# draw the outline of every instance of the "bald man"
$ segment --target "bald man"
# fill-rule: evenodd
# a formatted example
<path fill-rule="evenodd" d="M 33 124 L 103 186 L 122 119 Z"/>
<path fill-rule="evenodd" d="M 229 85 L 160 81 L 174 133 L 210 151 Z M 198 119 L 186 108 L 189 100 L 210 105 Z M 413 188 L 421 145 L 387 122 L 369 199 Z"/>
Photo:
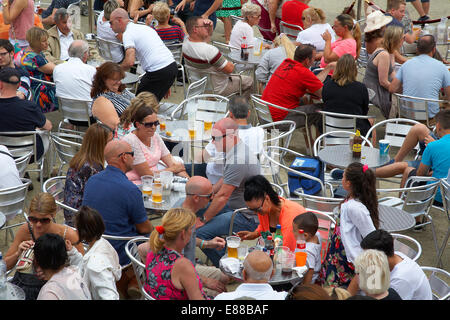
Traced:
<path fill-rule="evenodd" d="M 243 195 L 245 180 L 252 176 L 260 174 L 260 163 L 256 156 L 243 141 L 239 138 L 238 129 L 238 125 L 232 118 L 223 118 L 216 123 L 212 130 L 212 137 L 213 143 L 217 151 L 225 153 L 223 176 L 213 187 L 214 197 L 208 208 L 198 219 L 197 237 L 206 240 L 229 233 L 231 217 L 234 210 L 246 207 Z M 234 218 L 233 231 L 255 230 L 259 223 L 256 214 L 250 211 L 243 211 Z M 219 266 L 220 257 L 224 254 L 225 250 L 218 251 L 206 248 L 202 250 L 211 260 L 215 266 Z"/>
<path fill-rule="evenodd" d="M 105 234 L 116 236 L 137 236 L 141 235 L 148 236 L 153 229 L 153 227 L 147 216 L 142 197 L 142 193 L 136 185 L 129 181 L 125 174 L 132 169 L 134 154 L 130 145 L 123 141 L 114 140 L 107 143 L 104 153 L 108 166 L 102 171 L 90 177 L 85 187 L 82 204 L 97 210 L 103 217 L 105 224 Z M 128 267 L 122 271 L 122 277 L 117 286 L 120 293 L 125 297 L 136 297 L 137 282 L 132 268 Z M 119 256 L 119 261 L 122 266 L 129 264 L 130 260 L 126 254 L 124 248 L 127 241 L 110 240 L 111 244 L 116 250 Z"/>
<path fill-rule="evenodd" d="M 117 8 L 110 14 L 110 24 L 111 28 L 115 33 L 122 34 L 122 40 L 125 50 L 125 57 L 120 65 L 124 71 L 128 70 L 135 64 L 136 56 L 146 74 L 141 78 L 137 90 L 136 95 L 143 91 L 147 91 L 155 94 L 159 101 L 167 94 L 177 75 L 178 70 L 177 65 L 171 52 L 165 45 L 155 30 L 147 25 L 137 24 L 130 21 L 127 12 L 121 8 Z"/>
<path fill-rule="evenodd" d="M 269 256 L 262 251 L 256 250 L 248 254 L 244 261 L 243 277 L 244 283 L 238 286 L 234 292 L 220 293 L 214 300 L 234 300 L 243 297 L 249 297 L 258 300 L 284 300 L 287 294 L 285 291 L 279 292 L 276 291 L 267 283 L 274 273 L 273 263 Z"/>

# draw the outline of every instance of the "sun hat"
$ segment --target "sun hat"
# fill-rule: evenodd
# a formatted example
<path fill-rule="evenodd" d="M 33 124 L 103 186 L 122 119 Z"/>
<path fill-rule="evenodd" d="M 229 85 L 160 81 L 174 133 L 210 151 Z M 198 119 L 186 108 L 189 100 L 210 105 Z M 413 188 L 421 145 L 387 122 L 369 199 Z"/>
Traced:
<path fill-rule="evenodd" d="M 390 16 L 385 16 L 381 11 L 377 10 L 368 15 L 366 21 L 366 26 L 364 30 L 365 33 L 371 32 L 375 30 L 377 30 L 388 24 L 394 19 Z"/>

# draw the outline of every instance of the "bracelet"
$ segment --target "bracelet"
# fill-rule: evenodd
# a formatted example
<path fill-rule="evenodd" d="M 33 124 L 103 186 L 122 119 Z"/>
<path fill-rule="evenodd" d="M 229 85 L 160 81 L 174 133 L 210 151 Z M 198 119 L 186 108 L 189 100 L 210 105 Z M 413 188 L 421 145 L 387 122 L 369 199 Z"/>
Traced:
<path fill-rule="evenodd" d="M 203 245 L 205 240 L 202 240 L 200 245 L 200 249 L 203 249 Z"/>

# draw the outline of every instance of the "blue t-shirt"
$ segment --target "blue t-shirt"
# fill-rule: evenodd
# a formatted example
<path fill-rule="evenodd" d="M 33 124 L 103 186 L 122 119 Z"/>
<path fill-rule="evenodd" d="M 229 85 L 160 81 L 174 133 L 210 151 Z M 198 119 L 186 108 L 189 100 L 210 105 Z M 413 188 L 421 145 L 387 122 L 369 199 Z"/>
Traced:
<path fill-rule="evenodd" d="M 425 165 L 430 167 L 433 172 L 432 176 L 439 179 L 447 177 L 450 167 L 450 133 L 437 140 L 429 143 L 426 148 L 423 154 L 421 162 Z M 442 197 L 439 189 L 434 199 L 442 203 Z"/>
<path fill-rule="evenodd" d="M 386 16 L 392 17 L 392 21 L 388 24 L 387 23 L 386 28 L 390 26 L 397 26 L 402 28 L 403 29 L 404 27 L 401 21 L 400 21 L 395 18 L 390 14 L 389 13 L 385 13 L 385 17 Z"/>
<path fill-rule="evenodd" d="M 403 95 L 432 99 L 439 99 L 439 95 L 440 89 L 450 86 L 450 73 L 443 63 L 427 55 L 423 54 L 409 60 L 402 65 L 396 74 L 396 78 L 402 82 L 403 90 Z M 429 103 L 429 117 L 432 118 L 439 112 L 439 105 L 436 103 Z"/>
<path fill-rule="evenodd" d="M 138 187 L 128 180 L 125 174 L 119 169 L 109 164 L 106 169 L 90 177 L 86 184 L 84 192 L 82 204 L 97 210 L 102 216 L 106 227 L 105 234 L 117 236 L 138 236 L 136 225 L 144 222 L 148 219 L 147 217 L 141 192 Z M 119 260 L 121 265 L 129 264 L 130 260 L 126 254 L 124 248 L 127 241 L 111 240 L 110 243 L 116 250 L 119 256 Z"/>

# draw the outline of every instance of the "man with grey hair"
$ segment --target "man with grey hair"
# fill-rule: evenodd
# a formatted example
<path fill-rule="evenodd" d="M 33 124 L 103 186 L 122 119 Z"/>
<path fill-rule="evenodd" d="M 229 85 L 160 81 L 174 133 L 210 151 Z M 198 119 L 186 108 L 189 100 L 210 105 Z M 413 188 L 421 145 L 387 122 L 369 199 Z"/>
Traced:
<path fill-rule="evenodd" d="M 119 3 L 115 0 L 109 0 L 103 4 L 103 10 L 100 14 L 97 20 L 97 35 L 98 37 L 106 40 L 120 43 L 122 40 L 122 33 L 116 33 L 112 30 L 109 22 L 111 13 L 116 9 L 120 7 Z M 124 47 L 121 45 L 111 45 L 109 46 L 113 62 L 121 63 L 124 57 Z"/>
<path fill-rule="evenodd" d="M 238 298 L 245 297 L 253 298 L 257 300 L 284 300 L 288 292 L 283 291 L 279 292 L 274 290 L 268 282 L 274 273 L 274 268 L 273 263 L 269 256 L 262 251 L 254 250 L 248 254 L 244 261 L 243 277 L 244 283 L 238 286 L 235 291 L 222 293 L 216 296 L 215 300 L 234 300 Z"/>
<path fill-rule="evenodd" d="M 45 25 L 50 26 L 55 25 L 54 16 L 57 10 L 61 8 L 65 8 L 67 9 L 70 4 L 78 2 L 80 0 L 53 0 L 48 8 L 43 11 L 41 15 L 42 19 L 42 23 Z"/>
<path fill-rule="evenodd" d="M 55 26 L 54 26 L 48 30 L 48 48 L 43 52 L 48 61 L 58 64 L 68 60 L 69 56 L 68 49 L 71 43 L 75 40 L 83 40 L 84 36 L 82 32 L 71 28 L 71 23 L 69 15 L 65 8 L 57 9 L 54 15 Z"/>
<path fill-rule="evenodd" d="M 53 73 L 53 78 L 56 85 L 56 96 L 63 98 L 88 101 L 92 100 L 90 94 L 93 78 L 96 72 L 96 68 L 90 65 L 86 64 L 89 54 L 89 46 L 87 42 L 83 40 L 74 40 L 71 44 L 68 49 L 69 58 L 67 62 L 59 65 L 55 66 Z"/>

